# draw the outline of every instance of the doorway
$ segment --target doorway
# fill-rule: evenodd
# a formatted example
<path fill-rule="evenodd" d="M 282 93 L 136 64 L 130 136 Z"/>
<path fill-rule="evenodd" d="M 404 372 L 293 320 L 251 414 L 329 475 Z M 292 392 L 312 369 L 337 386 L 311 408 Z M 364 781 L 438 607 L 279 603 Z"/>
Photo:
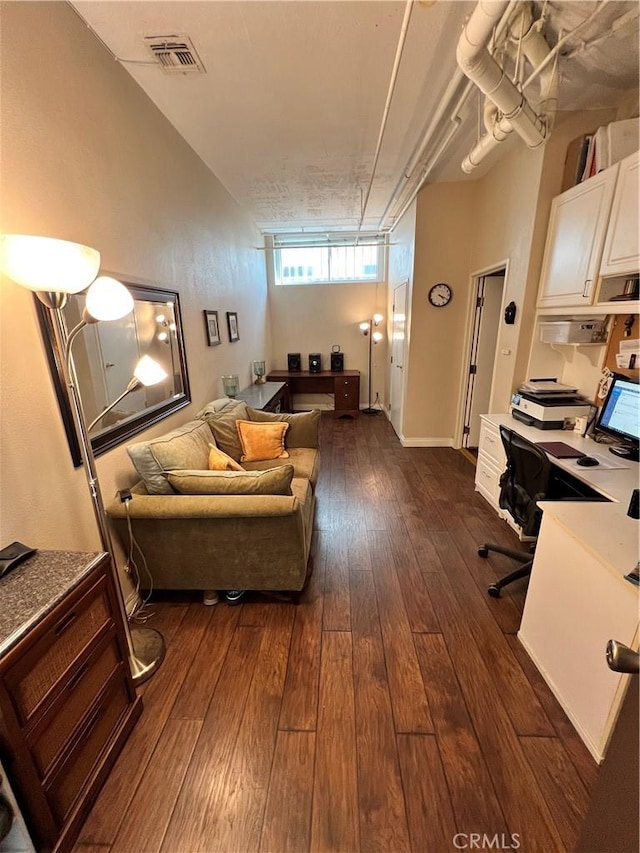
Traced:
<path fill-rule="evenodd" d="M 488 413 L 490 405 L 506 276 L 506 266 L 474 278 L 474 292 L 475 300 L 472 319 L 467 380 L 464 403 L 462 446 L 467 449 L 477 448 L 479 440 L 480 426 L 480 415 Z"/>

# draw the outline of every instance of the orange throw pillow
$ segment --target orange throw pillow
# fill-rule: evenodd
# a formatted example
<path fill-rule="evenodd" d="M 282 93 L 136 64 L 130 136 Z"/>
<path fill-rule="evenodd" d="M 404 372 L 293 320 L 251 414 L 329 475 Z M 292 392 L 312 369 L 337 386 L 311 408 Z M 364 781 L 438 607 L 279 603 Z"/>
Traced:
<path fill-rule="evenodd" d="M 289 454 L 285 449 L 284 438 L 289 425 L 285 422 L 268 423 L 237 420 L 236 425 L 243 451 L 240 462 L 249 462 L 282 458 L 288 458 Z"/>
<path fill-rule="evenodd" d="M 216 471 L 230 470 L 237 471 L 243 471 L 244 469 L 233 459 L 228 455 L 222 451 L 213 444 L 209 442 L 209 453 L 208 464 L 209 470 Z"/>

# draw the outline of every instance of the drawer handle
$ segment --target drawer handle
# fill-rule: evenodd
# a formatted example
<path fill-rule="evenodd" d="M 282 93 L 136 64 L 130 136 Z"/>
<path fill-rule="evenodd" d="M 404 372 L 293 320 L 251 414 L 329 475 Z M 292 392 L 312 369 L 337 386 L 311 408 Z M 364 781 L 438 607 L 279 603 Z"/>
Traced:
<path fill-rule="evenodd" d="M 67 686 L 68 692 L 72 692 L 78 685 L 89 670 L 89 665 L 87 664 L 77 672 L 69 682 Z"/>
<path fill-rule="evenodd" d="M 490 436 L 486 436 L 486 439 L 488 443 L 490 443 L 494 444 L 496 440 L 494 437 Z"/>
<path fill-rule="evenodd" d="M 593 279 L 586 279 L 584 285 L 583 294 L 582 294 L 585 298 L 589 296 L 589 290 L 592 280 Z"/>
<path fill-rule="evenodd" d="M 84 732 L 82 733 L 82 737 L 86 739 L 90 736 L 101 716 L 101 711 L 103 710 L 99 705 L 94 711 L 89 721 L 88 722 Z"/>
<path fill-rule="evenodd" d="M 69 612 L 71 613 L 66 614 L 54 628 L 54 632 L 56 635 L 60 635 L 65 632 L 77 617 L 77 613 L 74 611 Z"/>
<path fill-rule="evenodd" d="M 491 475 L 485 471 L 482 471 L 481 473 L 484 478 L 489 480 L 491 479 Z"/>

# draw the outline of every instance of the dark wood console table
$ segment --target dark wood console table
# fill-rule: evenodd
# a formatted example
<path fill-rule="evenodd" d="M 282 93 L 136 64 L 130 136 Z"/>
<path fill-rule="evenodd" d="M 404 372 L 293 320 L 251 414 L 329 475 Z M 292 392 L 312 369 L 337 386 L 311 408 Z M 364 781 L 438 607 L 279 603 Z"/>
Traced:
<path fill-rule="evenodd" d="M 348 416 L 356 419 L 359 415 L 360 381 L 360 372 L 356 370 L 332 371 L 324 371 L 317 373 L 313 373 L 306 371 L 292 372 L 281 370 L 274 370 L 266 377 L 268 381 L 285 382 L 288 387 L 289 395 L 321 393 L 334 395 L 334 417 Z M 285 402 L 285 407 L 291 410 L 291 401 Z"/>

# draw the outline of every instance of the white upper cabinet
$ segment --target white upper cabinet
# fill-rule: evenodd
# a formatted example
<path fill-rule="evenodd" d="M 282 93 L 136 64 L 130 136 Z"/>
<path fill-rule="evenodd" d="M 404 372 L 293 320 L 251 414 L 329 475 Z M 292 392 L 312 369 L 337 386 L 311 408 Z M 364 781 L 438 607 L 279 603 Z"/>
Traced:
<path fill-rule="evenodd" d="M 640 151 L 620 161 L 619 172 L 612 208 L 609 227 L 606 239 L 600 272 L 601 276 L 632 274 L 640 270 L 640 227 L 639 222 L 640 182 Z"/>
<path fill-rule="evenodd" d="M 618 169 L 617 164 L 584 182 L 577 185 L 554 199 L 552 205 L 542 269 L 538 306 L 543 307 L 586 305 L 591 303 L 600 268 L 600 263 L 607 229 Z"/>

